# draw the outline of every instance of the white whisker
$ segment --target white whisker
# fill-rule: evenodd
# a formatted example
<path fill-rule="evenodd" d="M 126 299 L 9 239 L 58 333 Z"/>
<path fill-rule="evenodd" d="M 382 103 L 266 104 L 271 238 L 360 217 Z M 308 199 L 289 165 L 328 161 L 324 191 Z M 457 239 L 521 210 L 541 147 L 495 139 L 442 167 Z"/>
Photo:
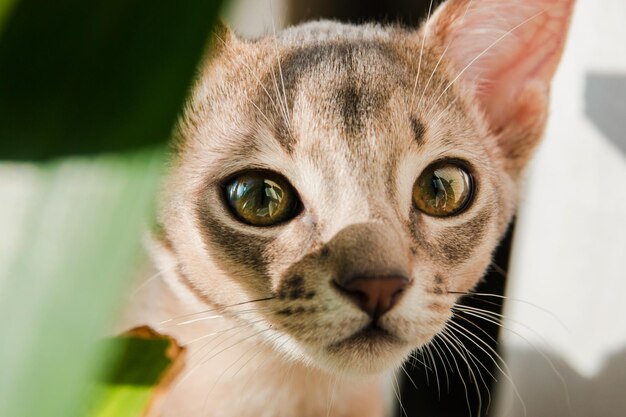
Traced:
<path fill-rule="evenodd" d="M 443 96 L 449 89 L 470 67 L 479 59 L 505 38 L 519 28 L 526 24 L 530 22 L 547 11 L 545 9 L 541 11 L 528 18 L 503 34 L 488 46 L 466 65 L 459 73 L 444 89 L 435 101 L 433 107 L 438 103 Z"/>
<path fill-rule="evenodd" d="M 279 90 L 274 71 L 272 71 L 272 75 L 274 80 L 276 92 L 279 98 L 279 102 L 283 99 L 283 114 L 285 123 L 288 129 L 291 129 L 290 123 L 288 103 L 285 87 L 284 80 L 281 63 L 275 24 L 272 5 L 272 0 L 269 1 L 270 7 L 270 11 L 272 26 L 273 36 L 273 40 L 279 72 L 282 88 L 282 98 Z"/>
<path fill-rule="evenodd" d="M 432 340 L 432 344 L 436 354 L 438 355 L 442 362 L 442 364 L 446 378 L 446 389 L 449 394 L 450 391 L 450 379 L 446 365 L 452 370 L 452 365 L 448 358 L 443 349 L 439 344 L 439 342 L 436 338 Z"/>
<path fill-rule="evenodd" d="M 426 38 L 426 34 L 424 34 L 421 44 L 419 57 L 417 75 L 416 75 L 411 97 L 410 109 L 413 110 L 414 108 L 414 101 L 418 80 L 420 75 L 423 53 Z M 430 2 L 426 20 L 425 22 L 428 22 L 430 18 L 433 4 L 433 0 L 430 1 Z"/>
<path fill-rule="evenodd" d="M 493 363 L 507 380 L 508 380 L 512 387 L 516 396 L 522 405 L 525 417 L 527 414 L 527 410 L 526 405 L 521 396 L 513 380 L 508 366 L 501 356 L 488 344 L 459 324 L 451 321 L 449 329 L 457 332 L 468 340 L 492 359 Z M 501 362 L 504 369 L 500 366 Z M 484 349 L 481 344 L 485 347 Z"/>
<path fill-rule="evenodd" d="M 534 334 L 546 344 L 548 344 L 544 337 L 530 327 L 520 322 L 487 310 L 472 308 L 472 311 L 460 309 L 464 313 L 488 322 L 496 325 L 502 329 L 519 337 L 523 340 L 536 352 L 544 359 L 560 381 L 564 389 L 567 404 L 571 403 L 569 392 L 569 388 L 565 379 L 559 371 L 553 361 L 538 347 L 527 338 L 521 334 L 503 325 L 500 321 L 500 319 L 492 318 L 491 314 L 499 316 L 518 325 L 523 327 Z M 468 322 L 480 330 L 484 332 L 482 328 L 468 319 L 457 314 L 458 318 Z M 470 306 L 462 306 L 465 308 Z M 489 315 L 486 313 L 492 313 Z"/>
<path fill-rule="evenodd" d="M 399 406 L 404 417 L 408 417 L 408 415 L 402 403 L 400 389 L 396 373 L 394 373 L 393 376 L 393 383 L 392 387 Z"/>
<path fill-rule="evenodd" d="M 405 368 L 404 365 L 405 364 L 401 364 L 400 368 L 406 376 L 416 390 L 418 390 L 418 386 L 417 385 L 412 378 Z"/>
<path fill-rule="evenodd" d="M 336 391 L 336 387 L 338 380 L 339 376 L 335 374 L 333 380 L 332 385 L 330 381 L 329 381 L 327 397 L 327 410 L 326 417 L 329 417 L 330 415 L 334 400 L 334 398 Z"/>
<path fill-rule="evenodd" d="M 215 336 L 232 331 L 233 330 L 254 325 L 255 324 L 264 321 L 264 319 L 259 319 L 259 320 L 248 322 L 235 326 L 231 327 L 227 329 L 214 332 L 206 334 L 185 342 L 183 344 L 187 346 L 210 337 Z"/>
<path fill-rule="evenodd" d="M 258 76 L 246 62 L 241 57 L 236 63 L 244 66 L 244 67 L 262 89 L 276 110 L 279 111 L 279 107 L 277 105 L 275 101 L 265 86 L 261 81 Z M 223 45 L 227 45 L 225 40 L 220 37 L 220 36 L 216 34 L 216 38 L 221 41 Z M 243 55 L 240 56 L 243 57 Z"/>
<path fill-rule="evenodd" d="M 464 386 L 466 403 L 469 411 L 471 414 L 471 405 L 469 399 L 469 391 L 466 383 L 460 368 L 457 360 L 451 349 L 451 348 L 455 350 L 461 358 L 463 356 L 457 346 L 453 343 L 451 341 L 446 332 L 447 328 L 442 332 L 438 335 L 444 343 L 444 345 L 449 351 L 462 384 Z"/>
<path fill-rule="evenodd" d="M 247 304 L 265 301 L 268 301 L 276 299 L 275 295 L 270 297 L 268 297 L 251 300 L 240 302 L 225 306 L 219 307 L 214 308 L 198 312 L 190 313 L 164 320 L 159 323 L 159 327 L 164 325 L 181 319 L 185 319 L 189 317 L 193 317 L 199 315 L 217 312 L 217 311 L 224 312 L 228 311 L 227 309 L 234 307 L 241 306 Z"/>
<path fill-rule="evenodd" d="M 131 294 L 131 299 L 133 298 L 142 290 L 157 279 L 162 277 L 165 274 L 174 270 L 175 268 L 176 267 L 172 267 L 172 268 L 159 271 L 147 279 L 138 286 L 135 289 Z"/>
<path fill-rule="evenodd" d="M 442 53 L 431 74 L 424 88 L 423 89 L 418 102 L 418 106 L 416 107 L 420 108 L 426 91 L 431 82 L 448 50 L 451 45 L 452 41 L 450 41 Z"/>

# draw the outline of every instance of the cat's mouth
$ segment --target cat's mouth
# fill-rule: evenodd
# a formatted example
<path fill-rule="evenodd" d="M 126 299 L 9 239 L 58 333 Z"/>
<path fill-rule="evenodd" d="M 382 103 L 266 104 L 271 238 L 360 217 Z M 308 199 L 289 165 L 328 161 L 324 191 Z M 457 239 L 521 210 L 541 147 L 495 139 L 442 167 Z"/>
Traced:
<path fill-rule="evenodd" d="M 375 322 L 371 322 L 371 323 L 344 339 L 333 343 L 327 348 L 331 352 L 335 352 L 348 349 L 370 349 L 373 347 L 381 346 L 400 345 L 405 343 L 402 339 L 381 327 Z"/>

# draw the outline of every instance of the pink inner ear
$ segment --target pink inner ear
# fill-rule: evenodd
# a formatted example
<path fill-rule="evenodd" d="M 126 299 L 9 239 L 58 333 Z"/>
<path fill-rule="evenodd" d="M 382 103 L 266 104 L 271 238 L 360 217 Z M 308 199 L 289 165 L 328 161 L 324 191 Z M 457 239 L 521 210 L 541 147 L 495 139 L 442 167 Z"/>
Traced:
<path fill-rule="evenodd" d="M 434 35 L 447 47 L 446 57 L 458 72 L 457 78 L 472 84 L 493 128 L 498 129 L 506 124 L 521 122 L 528 117 L 528 103 L 519 102 L 520 95 L 529 88 L 547 91 L 562 52 L 574 0 L 451 0 L 444 4 L 429 24 L 429 32 L 434 31 Z"/>

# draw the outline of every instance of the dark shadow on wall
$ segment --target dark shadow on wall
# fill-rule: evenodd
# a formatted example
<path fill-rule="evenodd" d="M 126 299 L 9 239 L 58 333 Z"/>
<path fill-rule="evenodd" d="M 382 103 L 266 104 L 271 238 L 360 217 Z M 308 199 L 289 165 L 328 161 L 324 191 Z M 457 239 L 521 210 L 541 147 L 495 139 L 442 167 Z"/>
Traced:
<path fill-rule="evenodd" d="M 507 362 L 515 372 L 513 378 L 521 397 L 526 404 L 526 415 L 519 400 L 515 398 L 502 399 L 508 406 L 502 405 L 500 415 L 508 417 L 585 417 L 626 417 L 626 349 L 610 356 L 599 374 L 591 378 L 585 378 L 563 361 L 553 356 L 548 356 L 565 381 L 565 386 L 557 374 L 549 365 L 546 359 L 534 351 L 513 349 L 507 355 Z M 568 403 L 565 388 L 570 397 Z M 506 388 L 502 389 L 510 393 Z"/>
<path fill-rule="evenodd" d="M 585 86 L 585 113 L 594 124 L 603 134 L 608 139 L 626 155 L 626 75 L 591 73 L 586 75 Z"/>
<path fill-rule="evenodd" d="M 363 0 L 359 1 L 349 0 L 318 0 L 314 1 L 292 0 L 289 3 L 289 15 L 291 23 L 296 23 L 318 19 L 330 19 L 358 23 L 375 21 L 380 22 L 399 23 L 415 27 L 427 14 L 430 0 L 389 0 L 385 1 L 375 0 Z M 440 1 L 434 1 L 433 6 L 437 3 Z"/>

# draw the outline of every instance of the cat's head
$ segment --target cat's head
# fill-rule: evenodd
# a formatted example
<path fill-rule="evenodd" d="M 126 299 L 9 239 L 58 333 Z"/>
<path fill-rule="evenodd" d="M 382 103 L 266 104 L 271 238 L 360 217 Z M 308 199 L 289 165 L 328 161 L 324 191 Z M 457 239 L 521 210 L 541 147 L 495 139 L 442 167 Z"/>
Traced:
<path fill-rule="evenodd" d="M 210 306 L 218 307 L 261 331 L 258 337 L 289 355 L 336 372 L 375 373 L 400 364 L 412 350 L 427 343 L 444 328 L 459 293 L 471 290 L 484 274 L 494 250 L 514 213 L 520 175 L 540 138 L 546 121 L 549 84 L 560 57 L 573 0 L 450 0 L 439 7 L 419 31 L 373 25 L 354 26 L 331 22 L 308 23 L 256 41 L 241 40 L 225 28 L 216 35 L 212 55 L 202 69 L 178 130 L 179 145 L 161 215 L 167 252 L 175 260 L 177 277 Z"/>

